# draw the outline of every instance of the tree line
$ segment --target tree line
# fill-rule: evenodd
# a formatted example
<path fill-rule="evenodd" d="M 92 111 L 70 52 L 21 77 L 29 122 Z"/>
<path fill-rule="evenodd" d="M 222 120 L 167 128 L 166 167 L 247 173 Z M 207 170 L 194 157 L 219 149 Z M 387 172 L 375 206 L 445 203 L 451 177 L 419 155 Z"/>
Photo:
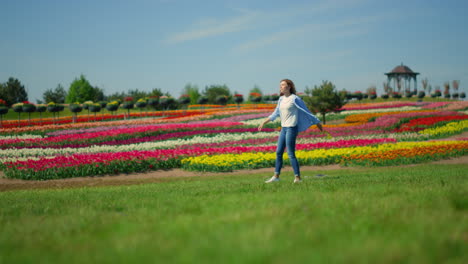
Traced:
<path fill-rule="evenodd" d="M 104 90 L 97 86 L 93 86 L 83 74 L 80 77 L 73 80 L 68 89 L 66 89 L 59 83 L 57 87 L 47 89 L 43 94 L 41 99 L 37 100 L 38 104 L 48 103 L 67 104 L 81 104 L 85 102 L 116 101 L 122 102 L 131 97 L 135 102 L 139 99 L 144 98 L 159 98 L 163 96 L 170 98 L 183 100 L 189 98 L 189 104 L 216 104 L 239 103 L 240 94 L 236 92 L 232 93 L 227 85 L 214 85 L 206 86 L 204 90 L 200 90 L 198 86 L 189 83 L 185 86 L 181 95 L 176 98 L 168 92 L 164 92 L 159 88 L 155 88 L 150 91 L 144 91 L 137 89 L 133 89 L 123 92 L 116 92 L 109 94 L 105 94 Z M 23 84 L 16 78 L 10 77 L 6 83 L 0 83 L 0 98 L 5 102 L 7 107 L 11 107 L 14 104 L 28 101 L 28 94 Z M 247 97 L 247 101 L 257 102 L 269 99 L 264 97 L 261 90 L 258 86 L 254 86 Z"/>
<path fill-rule="evenodd" d="M 82 107 L 87 108 L 105 108 L 112 111 L 112 106 L 117 107 L 121 106 L 126 109 L 139 108 L 149 106 L 156 110 L 175 109 L 188 104 L 221 104 L 234 103 L 239 104 L 246 101 L 254 103 L 265 102 L 274 102 L 278 100 L 280 94 L 274 94 L 264 95 L 259 86 L 254 86 L 245 99 L 243 95 L 236 92 L 232 93 L 227 85 L 214 85 L 206 86 L 204 90 L 200 91 L 199 87 L 190 83 L 185 86 L 180 97 L 176 99 L 168 92 L 164 93 L 158 88 L 153 89 L 149 92 L 136 89 L 125 92 L 116 92 L 112 94 L 106 95 L 102 89 L 92 85 L 83 74 L 79 78 L 75 78 L 67 90 L 60 84 L 54 89 L 47 89 L 43 94 L 43 100 L 38 100 L 39 105 L 43 103 L 56 105 L 65 104 L 69 104 L 72 112 L 80 112 Z M 326 113 L 336 112 L 350 100 L 355 97 L 344 90 L 338 91 L 333 83 L 329 81 L 323 81 L 321 85 L 316 85 L 312 88 L 306 87 L 305 93 L 299 94 L 304 100 L 310 109 L 314 112 L 322 115 L 322 120 L 325 122 Z M 28 95 L 24 87 L 18 79 L 10 77 L 6 83 L 0 85 L 0 104 L 3 98 L 4 107 L 9 107 L 24 101 L 28 101 Z"/>

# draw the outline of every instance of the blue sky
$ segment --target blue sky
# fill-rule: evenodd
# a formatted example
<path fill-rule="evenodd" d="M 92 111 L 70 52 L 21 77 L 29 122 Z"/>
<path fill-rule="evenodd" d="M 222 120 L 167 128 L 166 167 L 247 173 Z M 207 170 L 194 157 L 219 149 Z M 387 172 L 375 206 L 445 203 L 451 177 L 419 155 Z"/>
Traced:
<path fill-rule="evenodd" d="M 226 84 L 232 90 L 246 95 L 257 84 L 265 94 L 278 92 L 278 82 L 284 78 L 293 79 L 299 91 L 327 80 L 332 81 L 339 90 L 364 91 L 371 85 L 376 85 L 380 94 L 386 77 L 384 73 L 403 63 L 419 73 L 417 86 L 421 87 L 421 79 L 427 77 L 431 86 L 442 86 L 445 81 L 460 80 L 461 91 L 468 83 L 468 15 L 468 1 L 462 0 L 437 1 L 433 0 L 380 1 L 352 0 L 286 1 L 227 0 L 223 1 L 157 0 L 82 0 L 78 1 L 56 0 L 0 0 L 1 19 L 0 28 L 0 82 L 6 82 L 10 75 L 19 79 L 28 89 L 30 102 L 41 98 L 44 91 L 61 84 L 67 89 L 74 79 L 84 74 L 91 83 L 104 89 L 106 94 L 134 89 L 151 91 L 154 87 L 179 98 L 186 83 L 197 84 L 201 91 L 211 84 Z"/>

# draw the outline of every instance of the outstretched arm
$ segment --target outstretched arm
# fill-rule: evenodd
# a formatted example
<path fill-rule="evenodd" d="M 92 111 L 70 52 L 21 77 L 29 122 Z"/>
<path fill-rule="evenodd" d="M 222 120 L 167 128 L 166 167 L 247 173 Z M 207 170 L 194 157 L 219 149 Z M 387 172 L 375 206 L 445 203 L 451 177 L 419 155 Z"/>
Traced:
<path fill-rule="evenodd" d="M 277 105 L 273 113 L 268 117 L 264 120 L 264 122 L 259 125 L 258 130 L 259 131 L 261 131 L 264 125 L 268 123 L 269 122 L 274 121 L 280 115 L 279 106 L 281 99 L 281 97 L 278 101 Z"/>

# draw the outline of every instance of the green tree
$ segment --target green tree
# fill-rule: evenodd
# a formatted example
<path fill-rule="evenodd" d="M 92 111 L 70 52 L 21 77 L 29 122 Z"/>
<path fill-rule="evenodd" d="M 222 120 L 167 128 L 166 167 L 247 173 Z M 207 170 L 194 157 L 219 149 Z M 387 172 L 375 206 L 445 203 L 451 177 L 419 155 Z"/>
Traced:
<path fill-rule="evenodd" d="M 97 87 L 93 87 L 94 89 L 95 96 L 93 101 L 96 102 L 103 101 L 105 100 L 105 96 L 104 91 L 103 89 L 96 86 Z"/>
<path fill-rule="evenodd" d="M 262 98 L 263 94 L 263 93 L 259 86 L 255 85 L 254 86 L 250 91 L 248 97 L 249 101 L 254 102 L 260 102 Z"/>
<path fill-rule="evenodd" d="M 109 102 L 118 100 L 122 102 L 125 97 L 127 97 L 127 94 L 123 92 L 116 92 L 112 94 L 111 94 L 106 97 L 106 100 L 109 101 Z"/>
<path fill-rule="evenodd" d="M 0 83 L 0 102 L 4 101 L 4 103 L 2 103 L 6 106 L 5 107 L 9 105 L 7 101 L 7 99 L 6 95 L 8 94 L 6 90 L 6 86 L 2 83 Z"/>
<path fill-rule="evenodd" d="M 65 103 L 66 96 L 66 92 L 62 85 L 60 84 L 59 83 L 55 89 L 47 89 L 43 94 L 43 98 L 44 102 L 48 103 L 51 102 L 61 103 Z"/>
<path fill-rule="evenodd" d="M 257 93 L 261 95 L 262 97 L 263 93 L 261 89 L 258 85 L 254 85 L 254 87 L 250 90 L 249 94 L 253 93 Z"/>
<path fill-rule="evenodd" d="M 166 95 L 161 96 L 159 103 L 162 108 L 163 112 L 165 110 L 173 109 L 177 109 L 178 104 L 177 103 L 173 97 L 171 97 L 169 93 L 164 94 Z"/>
<path fill-rule="evenodd" d="M 139 89 L 134 89 L 136 90 L 129 90 L 128 94 L 126 95 L 129 97 L 131 97 L 135 99 L 136 100 L 141 99 L 139 98 L 144 98 L 149 96 L 148 92 L 137 90 Z"/>
<path fill-rule="evenodd" d="M 91 85 L 84 75 L 81 75 L 79 79 L 77 77 L 71 84 L 68 93 L 66 97 L 66 102 L 69 103 L 91 101 L 96 100 L 98 89 L 97 89 Z"/>
<path fill-rule="evenodd" d="M 160 97 L 164 95 L 161 89 L 159 88 L 155 88 L 149 93 L 148 97 Z"/>
<path fill-rule="evenodd" d="M 344 94 L 337 91 L 335 86 L 332 82 L 328 81 L 323 81 L 320 86 L 316 86 L 312 89 L 306 88 L 305 92 L 307 96 L 304 99 L 309 109 L 316 113 L 320 113 L 322 116 L 322 120 L 325 125 L 326 121 L 326 114 L 333 111 L 336 111 L 346 104 L 346 97 Z"/>
<path fill-rule="evenodd" d="M 28 101 L 28 95 L 25 89 L 25 88 L 18 79 L 11 77 L 10 77 L 7 82 L 0 86 L 0 99 L 4 99 L 8 106 L 12 106 L 11 105 L 19 102 Z"/>
<path fill-rule="evenodd" d="M 208 103 L 213 104 L 217 103 L 216 99 L 220 96 L 226 96 L 230 98 L 231 96 L 230 90 L 229 89 L 227 85 L 213 85 L 205 87 L 205 92 L 204 90 L 203 95 L 208 99 Z"/>
<path fill-rule="evenodd" d="M 221 95 L 216 98 L 216 103 L 222 105 L 226 105 L 228 101 L 228 97 L 226 96 Z"/>
<path fill-rule="evenodd" d="M 185 85 L 182 95 L 188 95 L 190 99 L 190 104 L 197 104 L 198 100 L 201 96 L 199 89 L 197 85 L 193 85 L 189 83 Z"/>

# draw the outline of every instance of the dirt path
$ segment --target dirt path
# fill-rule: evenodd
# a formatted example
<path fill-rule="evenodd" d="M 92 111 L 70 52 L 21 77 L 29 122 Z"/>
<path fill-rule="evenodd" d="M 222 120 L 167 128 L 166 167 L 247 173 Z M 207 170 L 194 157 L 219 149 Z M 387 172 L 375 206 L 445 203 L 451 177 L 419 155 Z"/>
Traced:
<path fill-rule="evenodd" d="M 3 172 L 0 172 L 0 191 L 25 189 L 65 188 L 80 187 L 105 186 L 122 185 L 148 183 L 165 181 L 171 178 L 200 177 L 213 177 L 221 175 L 258 174 L 256 173 L 272 173 L 272 168 L 261 168 L 263 169 L 247 170 L 240 170 L 232 172 L 215 173 L 205 172 L 196 172 L 186 171 L 181 169 L 161 170 L 144 173 L 120 174 L 120 175 L 96 177 L 79 177 L 75 178 L 40 181 L 34 181 L 4 178 Z M 325 166 L 301 166 L 302 171 L 309 170 L 332 170 L 342 168 L 338 165 L 329 165 Z M 286 168 L 285 172 L 288 172 L 290 168 Z"/>
<path fill-rule="evenodd" d="M 199 177 L 215 177 L 220 175 L 224 175 L 256 174 L 263 173 L 267 174 L 272 173 L 273 167 L 253 170 L 241 170 L 225 173 L 210 173 L 192 172 L 179 169 L 153 171 L 146 173 L 138 173 L 123 175 L 96 177 L 82 177 L 76 178 L 41 181 L 30 181 L 14 179 L 9 179 L 3 178 L 3 173 L 0 172 L 0 191 L 5 191 L 29 189 L 49 189 L 72 188 L 87 187 L 128 185 L 159 182 L 166 181 L 172 178 Z M 335 170 L 339 169 L 346 170 L 358 170 L 364 168 L 352 167 L 342 167 L 339 165 L 328 165 L 324 166 L 302 166 L 301 171 L 312 171 Z M 468 156 L 465 156 L 457 158 L 432 162 L 431 164 L 468 164 Z M 288 173 L 292 170 L 288 167 L 284 171 Z M 414 165 L 406 165 L 409 166 L 416 166 Z"/>

